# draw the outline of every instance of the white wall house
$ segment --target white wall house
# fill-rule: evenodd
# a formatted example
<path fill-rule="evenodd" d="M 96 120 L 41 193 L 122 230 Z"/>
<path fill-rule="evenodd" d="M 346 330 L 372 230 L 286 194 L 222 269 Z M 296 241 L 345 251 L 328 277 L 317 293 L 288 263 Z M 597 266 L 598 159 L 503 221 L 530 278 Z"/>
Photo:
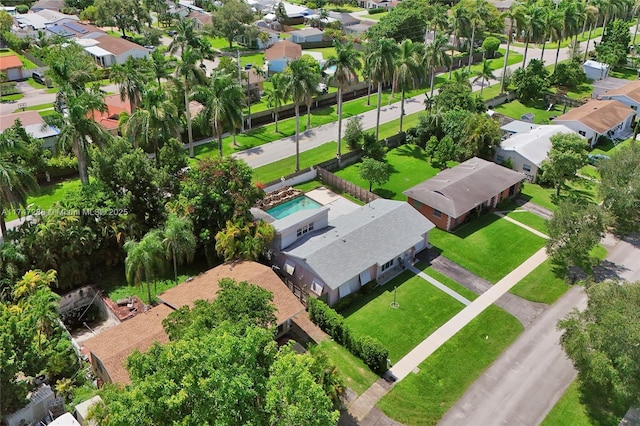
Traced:
<path fill-rule="evenodd" d="M 640 107 L 640 80 L 635 80 L 619 88 L 606 91 L 606 92 L 600 95 L 598 99 L 605 100 L 616 100 L 628 106 L 637 112 Z"/>
<path fill-rule="evenodd" d="M 568 133 L 577 133 L 563 125 L 542 125 L 531 129 L 527 132 L 523 132 L 515 134 L 502 141 L 500 148 L 497 149 L 494 158 L 496 163 L 501 164 L 506 161 L 510 160 L 513 165 L 513 170 L 524 173 L 530 182 L 535 182 L 542 162 L 547 159 L 548 154 L 552 146 L 551 137 L 557 134 Z"/>
<path fill-rule="evenodd" d="M 629 132 L 635 113 L 633 109 L 616 100 L 592 100 L 579 107 L 574 108 L 554 120 L 554 124 L 562 124 L 575 131 L 588 140 L 591 147 L 595 146 L 599 137 L 603 135 L 611 139 L 623 137 Z"/>
<path fill-rule="evenodd" d="M 118 37 L 113 37 L 109 35 L 106 35 L 90 40 L 91 46 L 84 46 L 86 52 L 93 56 L 97 63 L 103 67 L 109 67 L 115 64 L 124 64 L 129 57 L 138 58 L 148 58 L 149 54 L 149 50 L 139 45 Z M 83 40 L 81 40 L 79 44 L 83 44 Z"/>
<path fill-rule="evenodd" d="M 319 42 L 323 41 L 323 32 L 316 28 L 306 28 L 301 30 L 291 32 L 291 41 L 295 43 L 302 43 Z"/>

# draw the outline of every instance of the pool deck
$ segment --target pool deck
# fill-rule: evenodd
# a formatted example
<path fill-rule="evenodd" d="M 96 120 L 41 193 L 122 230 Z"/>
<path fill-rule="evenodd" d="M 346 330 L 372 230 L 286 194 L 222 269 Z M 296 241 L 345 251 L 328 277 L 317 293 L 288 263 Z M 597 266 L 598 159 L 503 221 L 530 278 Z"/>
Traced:
<path fill-rule="evenodd" d="M 343 197 L 324 187 L 321 187 L 305 193 L 307 197 L 317 202 L 323 206 L 329 206 L 329 220 L 330 222 L 338 217 L 351 212 L 359 208 L 359 205 Z"/>

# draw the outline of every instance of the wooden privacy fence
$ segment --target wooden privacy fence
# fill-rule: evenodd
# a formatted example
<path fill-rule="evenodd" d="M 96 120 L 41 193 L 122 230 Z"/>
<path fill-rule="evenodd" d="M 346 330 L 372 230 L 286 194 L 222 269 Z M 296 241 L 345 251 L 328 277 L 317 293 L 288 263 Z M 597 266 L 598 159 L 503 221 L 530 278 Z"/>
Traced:
<path fill-rule="evenodd" d="M 319 167 L 317 169 L 318 177 L 321 181 L 365 203 L 368 203 L 381 197 L 369 191 L 343 179 L 328 171 Z"/>

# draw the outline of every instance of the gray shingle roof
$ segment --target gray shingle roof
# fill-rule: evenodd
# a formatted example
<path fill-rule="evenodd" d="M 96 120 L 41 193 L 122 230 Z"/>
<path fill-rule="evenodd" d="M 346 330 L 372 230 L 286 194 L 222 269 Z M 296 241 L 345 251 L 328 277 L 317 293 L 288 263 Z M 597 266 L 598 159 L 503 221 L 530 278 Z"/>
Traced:
<path fill-rule="evenodd" d="M 335 289 L 348 280 L 356 276 L 366 269 L 376 264 L 383 264 L 421 241 L 424 234 L 436 226 L 405 202 L 378 199 L 350 213 L 340 216 L 331 222 L 328 227 L 310 234 L 283 250 L 288 256 L 298 258 L 320 277 L 331 289 Z"/>
<path fill-rule="evenodd" d="M 485 202 L 502 191 L 521 181 L 525 178 L 524 174 L 516 172 L 494 163 L 474 157 L 453 168 L 444 170 L 433 177 L 403 192 L 403 194 L 450 216 L 456 218 Z"/>

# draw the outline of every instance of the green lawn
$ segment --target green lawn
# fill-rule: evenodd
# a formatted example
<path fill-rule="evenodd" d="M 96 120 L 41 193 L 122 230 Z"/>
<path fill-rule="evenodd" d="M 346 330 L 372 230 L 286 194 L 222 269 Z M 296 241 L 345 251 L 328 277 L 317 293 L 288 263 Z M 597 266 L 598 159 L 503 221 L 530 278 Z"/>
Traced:
<path fill-rule="evenodd" d="M 482 99 L 487 100 L 496 97 L 500 94 L 500 87 L 501 85 L 502 84 L 498 83 L 484 88 L 482 92 Z M 478 93 L 479 96 L 479 90 L 477 93 Z"/>
<path fill-rule="evenodd" d="M 595 426 L 597 423 L 591 420 L 586 409 L 585 405 L 581 402 L 581 398 L 578 379 L 576 379 L 568 388 L 560 399 L 555 405 L 541 424 L 541 426 Z"/>
<path fill-rule="evenodd" d="M 372 336 L 380 340 L 389 350 L 389 357 L 393 363 L 397 361 L 463 308 L 462 304 L 409 271 L 406 271 L 384 285 L 376 288 L 356 299 L 345 309 L 341 312 L 346 318 L 346 322 L 353 330 L 359 334 Z M 394 299 L 394 287 L 397 287 L 397 302 L 400 308 L 394 309 L 389 306 Z"/>
<path fill-rule="evenodd" d="M 566 183 L 562 188 L 559 198 L 572 197 L 579 197 L 587 201 L 595 203 L 599 202 L 597 183 L 587 179 L 583 179 L 578 177 L 575 181 Z M 553 211 L 557 208 L 553 202 L 556 192 L 554 188 L 545 187 L 535 184 L 529 183 L 525 183 L 522 188 L 520 197 L 525 200 L 532 202 Z"/>
<path fill-rule="evenodd" d="M 287 175 L 294 172 L 295 166 L 295 155 L 282 159 L 270 164 L 254 169 L 253 178 L 254 182 L 259 182 L 266 183 Z M 300 153 L 300 168 L 302 169 L 329 159 L 334 158 L 337 150 L 337 142 L 328 142 L 310 150 Z M 292 144 L 292 154 L 295 154 L 294 147 Z M 345 145 L 342 149 L 346 149 Z"/>
<path fill-rule="evenodd" d="M 21 99 L 25 96 L 24 95 L 23 93 L 17 93 L 15 94 L 7 95 L 3 95 L 0 97 L 0 101 L 3 102 L 16 101 Z M 22 109 L 20 109 L 16 111 L 22 111 Z"/>
<path fill-rule="evenodd" d="M 50 109 L 54 108 L 53 103 L 48 103 L 44 104 L 40 104 L 26 107 L 25 110 L 34 110 L 36 111 Z M 23 110 L 22 108 L 18 108 L 13 112 L 22 112 Z"/>
<path fill-rule="evenodd" d="M 27 200 L 30 211 L 35 210 L 42 210 L 47 211 L 54 203 L 64 199 L 71 193 L 81 188 L 81 184 L 79 179 L 73 179 L 50 185 L 41 187 L 38 195 L 29 196 Z M 6 221 L 17 219 L 17 215 L 13 212 L 10 212 L 7 216 Z"/>
<path fill-rule="evenodd" d="M 379 377 L 374 373 L 358 358 L 353 355 L 342 346 L 332 340 L 328 340 L 310 348 L 311 353 L 315 354 L 319 352 L 325 354 L 331 363 L 336 366 L 338 371 L 342 377 L 346 386 L 350 388 L 360 395 L 374 383 Z"/>
<path fill-rule="evenodd" d="M 591 98 L 594 89 L 592 85 L 587 83 L 584 83 L 577 87 L 569 89 L 565 88 L 557 87 L 553 87 L 549 90 L 554 93 L 561 92 L 565 92 L 568 98 L 574 99 L 578 99 Z"/>
<path fill-rule="evenodd" d="M 504 65 L 504 56 L 506 52 L 506 49 L 500 47 L 496 58 L 487 59 L 490 65 L 491 71 L 501 70 Z M 509 57 L 507 63 L 508 65 L 512 65 L 521 62 L 523 58 L 523 55 L 514 51 L 510 51 Z M 449 75 L 447 71 L 435 78 L 436 85 L 439 85 L 449 80 Z M 481 72 L 483 66 L 481 62 L 471 66 L 470 77 L 474 77 L 480 70 Z M 483 98 L 484 96 L 484 89 L 483 91 Z"/>
<path fill-rule="evenodd" d="M 450 278 L 444 275 L 437 271 L 432 267 L 421 261 L 418 261 L 415 266 L 422 271 L 454 291 L 461 295 L 467 299 L 472 301 L 478 297 L 478 295 Z"/>
<path fill-rule="evenodd" d="M 403 191 L 437 174 L 440 170 L 430 165 L 423 150 L 419 147 L 415 145 L 403 145 L 388 152 L 386 158 L 387 162 L 392 166 L 392 172 L 389 182 L 381 186 L 374 186 L 373 192 L 385 198 L 400 200 L 406 200 L 406 196 L 402 194 Z M 369 189 L 369 183 L 360 177 L 359 172 L 361 163 L 357 163 L 335 173 L 339 176 L 349 181 L 366 189 Z M 397 126 L 395 130 L 397 134 Z"/>
<path fill-rule="evenodd" d="M 48 87 L 45 85 L 41 84 L 37 82 L 32 78 L 28 78 L 26 81 L 29 86 L 35 89 L 45 89 Z"/>
<path fill-rule="evenodd" d="M 555 275 L 551 262 L 547 259 L 535 269 L 514 286 L 510 291 L 513 294 L 528 300 L 535 302 L 539 302 L 548 304 L 552 304 L 566 292 L 569 288 L 564 279 Z"/>
<path fill-rule="evenodd" d="M 610 142 L 606 145 L 597 144 L 594 148 L 590 153 L 593 154 L 604 154 L 610 156 L 614 154 L 617 151 L 630 144 L 633 138 L 629 138 L 629 139 L 614 145 L 614 143 Z"/>
<path fill-rule="evenodd" d="M 457 263 L 479 276 L 493 283 L 497 282 L 531 256 L 544 245 L 544 239 L 528 231 L 493 214 L 486 214 L 468 223 L 463 225 L 452 233 L 437 229 L 433 229 L 430 233 L 430 243 L 440 250 L 444 256 Z"/>
<path fill-rule="evenodd" d="M 508 212 L 507 216 L 540 232 L 545 233 L 547 232 L 547 220 L 535 214 L 525 210 L 519 209 L 520 210 Z"/>
<path fill-rule="evenodd" d="M 422 363 L 417 374 L 411 374 L 395 385 L 387 395 L 383 397 L 377 405 L 384 413 L 395 420 L 407 425 L 436 425 L 440 418 L 450 409 L 466 390 L 481 374 L 518 336 L 524 330 L 519 321 L 509 314 L 495 306 L 490 306 Z"/>
<path fill-rule="evenodd" d="M 613 77 L 622 79 L 633 80 L 637 80 L 638 78 L 638 74 L 636 69 L 621 68 L 617 68 L 609 72 L 609 77 Z"/>
<path fill-rule="evenodd" d="M 563 115 L 563 106 L 561 105 L 555 104 L 551 110 L 547 111 L 548 105 L 543 101 L 536 102 L 526 105 L 517 100 L 516 100 L 499 105 L 493 108 L 493 109 L 501 114 L 520 120 L 525 113 L 534 113 L 534 122 L 538 124 L 548 124 L 550 121 L 550 117 Z M 567 108 L 568 111 L 571 108 Z"/>
<path fill-rule="evenodd" d="M 380 12 L 382 13 L 378 13 L 370 14 L 370 13 L 366 15 L 362 16 L 362 19 L 367 19 L 371 20 L 378 21 L 383 17 L 387 15 L 388 15 L 389 12 Z"/>

